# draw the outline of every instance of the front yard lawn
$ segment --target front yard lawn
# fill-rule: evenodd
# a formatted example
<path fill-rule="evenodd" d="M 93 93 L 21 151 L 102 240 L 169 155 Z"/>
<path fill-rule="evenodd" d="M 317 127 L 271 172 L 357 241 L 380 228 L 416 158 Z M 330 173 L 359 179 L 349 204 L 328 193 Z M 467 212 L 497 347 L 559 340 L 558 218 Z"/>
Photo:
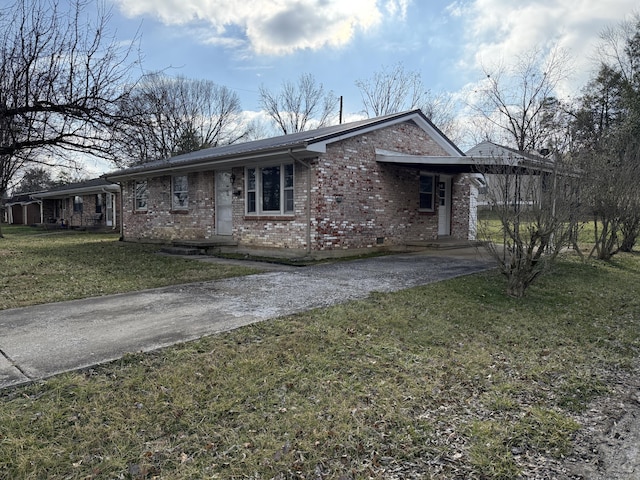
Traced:
<path fill-rule="evenodd" d="M 145 289 L 183 283 L 211 280 L 252 273 L 256 270 L 243 267 L 204 263 L 189 259 L 157 255 L 160 246 L 118 242 L 118 234 L 93 233 L 74 231 L 44 231 L 28 227 L 3 226 L 4 238 L 0 238 L 0 310 L 9 308 Z"/>
<path fill-rule="evenodd" d="M 133 354 L 113 363 L 62 375 L 38 383 L 0 392 L 0 477 L 27 479 L 203 479 L 403 479 L 416 478 L 455 479 L 558 478 L 544 470 L 571 454 L 574 435 L 580 427 L 579 416 L 593 400 L 611 392 L 615 382 L 636 371 L 640 342 L 640 256 L 618 255 L 611 264 L 563 259 L 554 272 L 531 287 L 526 298 L 516 300 L 503 295 L 504 283 L 497 272 L 488 272 L 390 294 L 374 294 L 367 299 L 270 321 L 147 354 Z M 160 271 L 162 266 L 144 268 L 157 257 L 140 247 L 144 258 L 132 268 L 109 260 L 109 272 L 136 269 Z M 107 251 L 131 252 L 128 246 L 95 239 Z M 120 253 L 123 264 L 130 254 Z M 50 252 L 34 261 L 44 262 Z"/>

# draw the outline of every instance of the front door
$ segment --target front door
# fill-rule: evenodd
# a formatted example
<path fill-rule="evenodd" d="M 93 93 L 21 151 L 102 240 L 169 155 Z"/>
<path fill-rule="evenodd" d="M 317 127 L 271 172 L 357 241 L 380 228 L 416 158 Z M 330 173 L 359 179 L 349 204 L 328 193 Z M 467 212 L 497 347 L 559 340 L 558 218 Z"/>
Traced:
<path fill-rule="evenodd" d="M 215 171 L 215 199 L 216 235 L 232 235 L 232 192 L 231 171 Z"/>
<path fill-rule="evenodd" d="M 438 199 L 439 203 L 438 210 L 438 236 L 449 236 L 451 232 L 451 177 L 440 175 L 438 183 Z"/>

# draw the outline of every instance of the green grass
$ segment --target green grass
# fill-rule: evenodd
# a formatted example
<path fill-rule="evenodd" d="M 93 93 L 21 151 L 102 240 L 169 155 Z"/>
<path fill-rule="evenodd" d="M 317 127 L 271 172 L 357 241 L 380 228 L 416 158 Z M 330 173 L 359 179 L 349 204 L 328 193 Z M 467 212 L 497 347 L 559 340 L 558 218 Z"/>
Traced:
<path fill-rule="evenodd" d="M 27 479 L 154 479 L 306 479 L 345 479 L 410 478 L 410 471 L 419 471 L 427 478 L 513 479 L 539 456 L 560 457 L 571 452 L 572 435 L 579 426 L 573 418 L 593 399 L 605 393 L 612 375 L 634 368 L 640 348 L 640 257 L 624 254 L 609 264 L 562 259 L 554 273 L 530 287 L 527 297 L 517 300 L 505 296 L 500 275 L 489 272 L 389 294 L 373 294 L 367 299 L 262 323 L 149 354 L 131 354 L 119 361 L 4 392 L 0 406 L 0 477 Z"/>
<path fill-rule="evenodd" d="M 478 237 L 480 240 L 493 242 L 501 245 L 504 241 L 503 230 L 498 212 L 487 210 L 483 210 L 479 212 L 478 225 Z M 595 238 L 593 221 L 585 219 L 578 226 L 578 243 L 583 251 L 587 253 L 593 244 Z"/>
<path fill-rule="evenodd" d="M 4 238 L 0 238 L 0 310 L 8 308 L 152 288 L 175 284 L 211 280 L 255 272 L 255 270 L 242 267 L 204 263 L 189 259 L 157 255 L 160 246 L 119 242 L 116 234 L 93 233 L 74 231 L 45 231 L 30 227 L 3 226 Z"/>

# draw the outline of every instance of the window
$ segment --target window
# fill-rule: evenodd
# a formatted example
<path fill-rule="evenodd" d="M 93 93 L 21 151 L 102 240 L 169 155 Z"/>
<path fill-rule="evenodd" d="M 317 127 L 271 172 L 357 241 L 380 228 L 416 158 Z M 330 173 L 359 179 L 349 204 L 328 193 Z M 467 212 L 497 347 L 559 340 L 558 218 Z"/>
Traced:
<path fill-rule="evenodd" d="M 95 213 L 102 213 L 103 209 L 103 196 L 102 194 L 98 194 L 96 195 L 95 204 Z"/>
<path fill-rule="evenodd" d="M 446 182 L 440 181 L 442 182 L 438 182 L 438 191 L 439 205 L 441 206 L 445 206 L 446 204 Z"/>
<path fill-rule="evenodd" d="M 55 218 L 59 218 L 63 217 L 63 211 L 64 207 L 63 200 L 57 199 L 59 200 L 54 200 L 54 216 Z"/>
<path fill-rule="evenodd" d="M 259 168 L 246 168 L 246 211 L 250 214 L 281 214 L 292 213 L 294 210 L 294 168 L 293 164 L 285 164 Z"/>
<path fill-rule="evenodd" d="M 146 180 L 142 181 L 136 181 L 134 186 L 135 204 L 135 210 L 140 211 L 146 211 L 148 202 L 148 194 L 147 181 Z"/>
<path fill-rule="evenodd" d="M 188 182 L 187 175 L 181 175 L 172 177 L 172 209 L 177 210 L 188 210 Z"/>
<path fill-rule="evenodd" d="M 74 198 L 73 205 L 73 209 L 74 213 L 82 213 L 83 211 L 83 200 L 81 196 L 75 196 Z"/>
<path fill-rule="evenodd" d="M 419 196 L 419 209 L 425 211 L 434 211 L 434 188 L 435 180 L 433 175 L 421 173 L 420 175 Z"/>
<path fill-rule="evenodd" d="M 293 164 L 284 165 L 284 182 L 283 186 L 284 198 L 284 212 L 293 212 L 294 208 L 294 195 L 293 168 Z"/>
<path fill-rule="evenodd" d="M 256 203 L 256 168 L 247 169 L 247 213 L 255 213 L 257 208 Z"/>

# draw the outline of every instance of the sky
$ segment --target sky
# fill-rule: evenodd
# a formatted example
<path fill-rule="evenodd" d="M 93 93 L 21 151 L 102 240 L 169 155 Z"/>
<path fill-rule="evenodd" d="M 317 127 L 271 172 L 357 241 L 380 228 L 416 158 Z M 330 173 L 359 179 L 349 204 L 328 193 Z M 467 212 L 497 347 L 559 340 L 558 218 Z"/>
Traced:
<path fill-rule="evenodd" d="M 111 12 L 110 33 L 123 44 L 138 36 L 143 71 L 164 71 L 168 74 L 211 80 L 236 91 L 246 112 L 259 112 L 259 86 L 276 91 L 284 81 L 295 81 L 303 73 L 309 73 L 327 89 L 344 98 L 344 119 L 356 119 L 363 111 L 362 97 L 354 82 L 371 78 L 375 72 L 400 63 L 405 70 L 419 72 L 425 86 L 435 93 L 443 91 L 455 94 L 465 91 L 483 79 L 481 65 L 496 62 L 509 63 L 518 55 L 536 48 L 546 51 L 556 46 L 567 50 L 573 59 L 572 75 L 563 86 L 563 95 L 577 96 L 595 68 L 595 47 L 604 28 L 613 27 L 640 10 L 636 0 L 104 0 Z"/>

